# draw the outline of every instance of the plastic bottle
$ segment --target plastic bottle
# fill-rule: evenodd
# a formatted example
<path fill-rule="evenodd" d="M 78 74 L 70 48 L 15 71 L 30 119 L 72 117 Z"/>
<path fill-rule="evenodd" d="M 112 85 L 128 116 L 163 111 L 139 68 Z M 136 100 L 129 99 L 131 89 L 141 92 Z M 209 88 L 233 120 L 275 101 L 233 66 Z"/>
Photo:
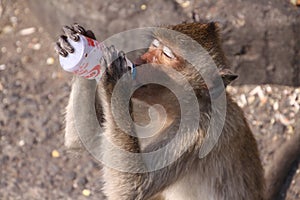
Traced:
<path fill-rule="evenodd" d="M 59 55 L 59 60 L 61 65 L 64 70 L 70 72 L 88 79 L 96 79 L 96 81 L 99 81 L 101 77 L 105 70 L 104 66 L 100 66 L 100 60 L 103 54 L 103 49 L 106 48 L 103 44 L 97 41 L 79 34 L 79 41 L 74 41 L 68 38 L 68 42 L 72 45 L 74 49 L 74 53 L 70 53 L 65 57 Z M 130 68 L 134 71 L 134 65 L 131 61 L 126 58 L 127 63 Z"/>

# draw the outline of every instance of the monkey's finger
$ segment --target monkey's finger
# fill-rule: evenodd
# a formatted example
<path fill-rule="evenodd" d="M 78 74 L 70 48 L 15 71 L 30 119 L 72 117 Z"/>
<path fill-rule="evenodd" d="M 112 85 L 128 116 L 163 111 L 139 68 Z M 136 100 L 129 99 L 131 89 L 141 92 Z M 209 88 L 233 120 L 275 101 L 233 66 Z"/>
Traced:
<path fill-rule="evenodd" d="M 55 51 L 62 56 L 65 57 L 68 55 L 68 52 L 62 48 L 59 42 L 56 42 L 56 45 L 54 47 Z"/>
<path fill-rule="evenodd" d="M 79 39 L 79 37 L 73 29 L 68 26 L 63 26 L 63 31 L 67 37 L 73 40 L 74 41 L 78 41 Z"/>
<path fill-rule="evenodd" d="M 86 30 L 81 26 L 77 23 L 74 23 L 72 26 L 73 30 L 77 33 L 84 35 L 86 35 Z"/>
<path fill-rule="evenodd" d="M 123 59 L 125 59 L 125 55 L 124 51 L 120 51 L 118 54 L 118 58 L 119 57 Z"/>
<path fill-rule="evenodd" d="M 103 54 L 102 58 L 106 61 L 107 64 L 110 64 L 112 60 L 111 59 L 110 53 L 108 48 L 106 48 L 108 47 L 104 48 L 102 52 Z"/>
<path fill-rule="evenodd" d="M 102 49 L 102 55 L 101 60 L 103 58 L 106 62 L 107 64 L 108 62 L 108 60 L 106 60 L 107 56 L 106 53 L 107 55 L 106 51 L 106 47 Z"/>
<path fill-rule="evenodd" d="M 59 44 L 60 44 L 61 48 L 69 53 L 73 53 L 74 51 L 74 49 L 67 40 L 67 37 L 63 35 L 62 34 L 58 40 Z"/>
<path fill-rule="evenodd" d="M 111 53 L 116 52 L 116 49 L 114 45 L 111 45 L 108 49 Z"/>
<path fill-rule="evenodd" d="M 96 38 L 94 34 L 91 30 L 87 30 L 89 31 L 86 31 L 86 36 L 95 40 L 96 40 Z"/>
<path fill-rule="evenodd" d="M 114 60 L 113 65 L 113 67 L 115 71 L 116 77 L 120 78 L 121 76 L 129 70 L 127 66 L 126 58 L 125 57 L 125 53 L 123 51 L 119 51 L 117 56 L 118 56 L 116 60 Z"/>
<path fill-rule="evenodd" d="M 74 23 L 72 27 L 75 32 L 83 35 L 93 39 L 96 40 L 96 38 L 94 34 L 91 30 L 86 30 L 81 26 L 77 23 Z"/>
<path fill-rule="evenodd" d="M 109 47 L 108 47 L 103 50 L 103 56 L 106 61 L 108 64 L 109 65 L 117 59 L 117 54 L 118 56 L 116 49 L 115 51 L 115 47 L 113 45 Z"/>
<path fill-rule="evenodd" d="M 107 63 L 105 59 L 103 58 L 105 57 L 101 57 L 100 60 L 100 66 L 107 68 Z"/>
<path fill-rule="evenodd" d="M 126 56 L 124 52 L 122 51 L 121 50 L 118 54 L 118 57 L 119 59 L 123 70 L 128 71 L 126 70 L 131 70 L 131 68 L 128 69 L 127 67 L 127 63 L 126 59 L 125 55 Z"/>
<path fill-rule="evenodd" d="M 112 61 L 116 60 L 118 57 L 118 52 L 115 47 L 114 45 L 111 45 L 108 50 L 109 50 L 109 51 L 111 58 Z"/>

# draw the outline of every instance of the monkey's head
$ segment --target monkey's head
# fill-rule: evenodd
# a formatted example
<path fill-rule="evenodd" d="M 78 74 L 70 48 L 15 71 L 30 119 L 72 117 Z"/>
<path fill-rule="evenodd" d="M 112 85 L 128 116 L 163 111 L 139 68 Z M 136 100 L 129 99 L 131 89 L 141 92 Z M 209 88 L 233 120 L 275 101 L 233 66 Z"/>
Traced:
<path fill-rule="evenodd" d="M 149 63 L 158 65 L 162 67 L 174 69 L 184 75 L 194 89 L 208 90 L 216 86 L 216 76 L 220 76 L 225 87 L 238 77 L 227 69 L 227 62 L 221 47 L 218 23 L 206 23 L 208 24 L 196 23 L 185 23 L 173 26 L 169 26 L 153 31 L 152 38 L 152 42 L 147 52 L 141 56 L 142 63 Z M 207 73 L 205 72 L 210 71 L 210 77 L 204 81 L 202 72 Z M 218 67 L 216 69 L 213 73 L 211 63 Z M 210 63 L 205 56 L 209 56 L 213 62 Z M 199 69 L 203 71 L 199 73 Z M 200 47 L 200 53 L 199 50 L 199 45 Z"/>

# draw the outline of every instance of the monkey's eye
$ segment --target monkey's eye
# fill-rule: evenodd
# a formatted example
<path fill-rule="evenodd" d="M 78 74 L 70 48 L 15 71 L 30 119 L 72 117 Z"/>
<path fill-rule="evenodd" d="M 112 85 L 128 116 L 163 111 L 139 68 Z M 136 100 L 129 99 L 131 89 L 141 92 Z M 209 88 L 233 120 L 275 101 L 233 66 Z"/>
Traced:
<path fill-rule="evenodd" d="M 155 47 L 159 47 L 160 43 L 157 39 L 154 39 L 152 43 L 153 46 Z"/>
<path fill-rule="evenodd" d="M 175 58 L 175 55 L 173 53 L 168 47 L 164 46 L 162 50 L 163 50 L 164 56 L 165 54 L 168 58 L 173 59 Z"/>

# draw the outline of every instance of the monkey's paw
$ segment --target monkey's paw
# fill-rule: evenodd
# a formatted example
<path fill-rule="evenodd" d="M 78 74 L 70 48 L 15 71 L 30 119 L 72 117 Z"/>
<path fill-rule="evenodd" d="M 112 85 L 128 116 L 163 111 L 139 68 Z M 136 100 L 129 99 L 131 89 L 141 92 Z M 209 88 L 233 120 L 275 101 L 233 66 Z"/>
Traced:
<path fill-rule="evenodd" d="M 125 54 L 123 51 L 118 52 L 113 45 L 111 47 L 105 48 L 103 52 L 103 56 L 100 61 L 100 65 L 106 67 L 106 71 L 104 75 L 101 79 L 104 84 L 103 85 L 108 88 L 105 89 L 110 90 L 111 93 L 113 89 L 118 80 L 128 71 L 131 69 L 127 66 L 127 64 Z"/>
<path fill-rule="evenodd" d="M 62 56 L 66 57 L 69 53 L 73 53 L 74 51 L 74 49 L 68 41 L 67 38 L 69 38 L 74 41 L 78 41 L 79 39 L 79 38 L 78 34 L 80 34 L 96 40 L 95 36 L 93 32 L 89 30 L 85 30 L 83 27 L 76 23 L 71 26 L 72 27 L 66 26 L 65 26 L 62 28 L 64 33 L 65 34 L 61 35 L 56 43 L 55 48 L 56 52 Z"/>

